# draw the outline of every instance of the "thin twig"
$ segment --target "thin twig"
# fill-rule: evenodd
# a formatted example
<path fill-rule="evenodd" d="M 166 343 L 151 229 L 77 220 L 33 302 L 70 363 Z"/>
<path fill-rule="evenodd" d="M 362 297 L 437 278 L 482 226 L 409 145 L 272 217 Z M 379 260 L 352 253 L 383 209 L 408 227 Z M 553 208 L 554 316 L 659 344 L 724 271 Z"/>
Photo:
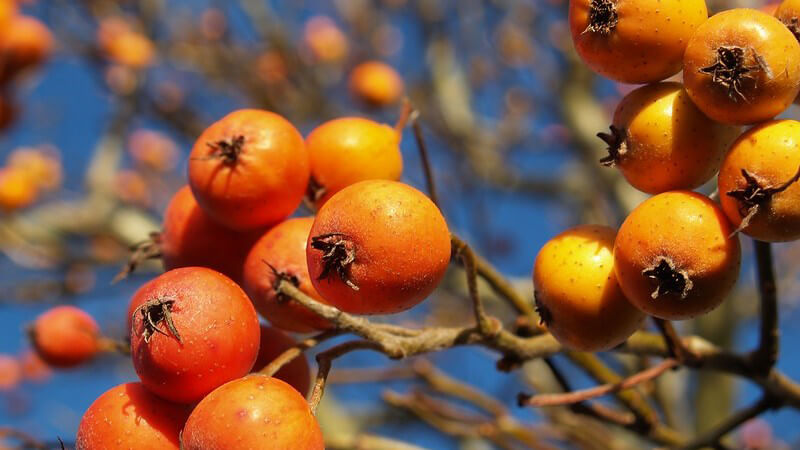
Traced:
<path fill-rule="evenodd" d="M 429 196 L 436 206 L 440 206 L 438 194 L 433 174 L 432 166 L 430 162 L 429 154 L 418 119 L 418 114 L 412 113 L 411 119 L 412 127 L 420 156 L 423 166 Z"/>
<path fill-rule="evenodd" d="M 305 351 L 316 346 L 325 341 L 340 334 L 336 329 L 323 332 L 299 342 L 293 346 L 285 350 L 262 369 L 258 373 L 268 376 L 272 376 L 276 373 L 283 367 L 299 356 Z"/>
<path fill-rule="evenodd" d="M 509 412 L 507 408 L 499 401 L 492 397 L 487 395 L 468 385 L 446 375 L 435 367 L 428 360 L 420 359 L 413 364 L 414 371 L 432 387 L 439 392 L 459 398 L 477 406 L 496 417 L 507 416 Z"/>
<path fill-rule="evenodd" d="M 656 378 L 665 372 L 679 365 L 677 361 L 673 359 L 666 359 L 659 364 L 648 369 L 628 377 L 617 383 L 600 385 L 592 388 L 565 393 L 553 394 L 542 394 L 533 396 L 521 394 L 520 404 L 534 407 L 574 404 L 599 397 L 633 387 Z"/>
<path fill-rule="evenodd" d="M 538 318 L 536 314 L 533 302 L 520 294 L 502 274 L 487 261 L 479 255 L 473 252 L 475 258 L 475 262 L 477 273 L 481 278 L 485 280 L 496 294 L 509 301 L 516 311 L 530 318 L 532 323 L 538 323 Z M 451 234 L 451 240 L 456 246 L 467 246 L 466 242 L 455 234 Z"/>
<path fill-rule="evenodd" d="M 364 340 L 356 340 L 343 343 L 323 352 L 317 354 L 316 358 L 318 365 L 318 371 L 310 398 L 308 402 L 311 410 L 315 414 L 318 405 L 324 394 L 327 378 L 331 368 L 332 360 L 342 356 L 347 353 L 357 350 L 364 349 L 368 349 L 380 351 L 380 346 L 376 343 Z"/>
<path fill-rule="evenodd" d="M 496 332 L 499 328 L 499 322 L 490 317 L 487 312 L 478 291 L 477 280 L 477 271 L 475 254 L 469 246 L 458 238 L 453 238 L 451 241 L 454 252 L 459 258 L 464 266 L 465 270 L 469 295 L 472 301 L 476 322 L 480 331 L 486 335 L 490 335 Z"/>
<path fill-rule="evenodd" d="M 660 332 L 664 337 L 670 355 L 682 364 L 687 365 L 692 365 L 696 363 L 696 357 L 684 344 L 671 322 L 660 318 L 653 317 L 653 320 Z"/>
<path fill-rule="evenodd" d="M 779 327 L 777 291 L 771 247 L 770 243 L 754 240 L 758 277 L 758 283 L 761 300 L 760 323 L 760 339 L 757 349 L 750 355 L 754 371 L 761 376 L 768 373 L 777 361 L 779 353 Z"/>

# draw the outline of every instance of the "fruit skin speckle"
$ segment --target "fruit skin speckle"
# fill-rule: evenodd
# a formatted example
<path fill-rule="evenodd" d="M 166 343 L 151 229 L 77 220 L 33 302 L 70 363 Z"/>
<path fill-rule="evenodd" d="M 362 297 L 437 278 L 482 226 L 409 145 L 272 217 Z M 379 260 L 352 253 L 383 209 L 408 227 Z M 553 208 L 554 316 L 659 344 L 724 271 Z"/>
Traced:
<path fill-rule="evenodd" d="M 582 225 L 567 230 L 547 242 L 540 251 L 535 261 L 533 275 L 536 304 L 543 322 L 556 339 L 568 348 L 584 351 L 597 351 L 606 350 L 621 343 L 640 327 L 645 316 L 628 302 L 618 284 L 613 269 L 613 257 L 612 252 L 616 233 L 612 228 L 596 225 Z"/>

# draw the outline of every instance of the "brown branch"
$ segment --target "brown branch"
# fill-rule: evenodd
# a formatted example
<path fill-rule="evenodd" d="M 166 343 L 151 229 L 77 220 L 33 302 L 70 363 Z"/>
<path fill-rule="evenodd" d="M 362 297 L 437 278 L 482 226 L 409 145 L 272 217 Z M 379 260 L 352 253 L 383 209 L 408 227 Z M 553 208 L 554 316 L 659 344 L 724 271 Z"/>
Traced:
<path fill-rule="evenodd" d="M 459 346 L 472 345 L 482 346 L 523 361 L 550 356 L 563 351 L 563 347 L 548 333 L 528 338 L 518 337 L 501 327 L 495 336 L 484 336 L 474 327 L 407 329 L 405 333 L 396 333 L 398 327 L 389 327 L 396 332 L 390 332 L 365 318 L 351 315 L 330 306 L 322 304 L 305 294 L 288 282 L 281 282 L 277 291 L 289 296 L 317 314 L 335 324 L 340 331 L 355 334 L 376 344 L 379 351 L 394 359 L 399 359 Z M 754 375 L 746 358 L 722 350 L 702 338 L 692 336 L 681 339 L 682 344 L 697 358 L 696 367 L 700 369 L 719 371 L 748 378 L 761 386 L 773 396 L 786 399 L 788 405 L 800 410 L 800 385 L 773 368 L 766 376 Z M 672 357 L 663 336 L 644 332 L 637 332 L 615 351 L 651 356 Z"/>
<path fill-rule="evenodd" d="M 761 375 L 765 375 L 770 371 L 777 361 L 779 353 L 779 326 L 777 292 L 771 247 L 770 243 L 754 240 L 758 277 L 758 283 L 761 301 L 760 320 L 760 339 L 757 349 L 749 355 L 755 372 Z"/>
<path fill-rule="evenodd" d="M 660 421 L 657 413 L 647 401 L 642 394 L 635 390 L 623 390 L 616 392 L 617 399 L 634 413 L 636 421 L 627 428 L 643 435 L 654 441 L 671 445 L 675 445 L 683 441 L 679 433 L 664 425 Z M 598 382 L 610 384 L 616 384 L 622 382 L 622 377 L 601 361 L 596 355 L 565 350 L 564 354 L 583 369 Z"/>
<path fill-rule="evenodd" d="M 131 351 L 130 343 L 127 341 L 122 341 L 115 339 L 103 336 L 98 339 L 98 347 L 101 351 L 113 353 L 118 353 L 124 355 L 130 355 Z"/>
<path fill-rule="evenodd" d="M 660 318 L 653 317 L 653 321 L 664 338 L 670 355 L 684 365 L 691 365 L 695 364 L 696 357 L 683 343 L 680 337 L 671 322 Z"/>
<path fill-rule="evenodd" d="M 476 257 L 470 246 L 454 236 L 451 241 L 454 253 L 462 262 L 465 269 L 469 296 L 473 304 L 473 309 L 477 325 L 480 332 L 486 335 L 491 335 L 497 332 L 500 326 L 497 320 L 488 315 L 478 291 L 477 279 Z"/>
<path fill-rule="evenodd" d="M 666 359 L 657 365 L 626 378 L 617 383 L 600 385 L 592 388 L 565 393 L 555 394 L 542 394 L 533 396 L 525 394 L 520 394 L 520 405 L 539 407 L 544 406 L 565 405 L 577 403 L 592 399 L 633 387 L 656 378 L 665 372 L 679 365 L 677 361 L 673 359 Z"/>
<path fill-rule="evenodd" d="M 538 324 L 538 318 L 532 301 L 519 294 L 519 293 L 503 275 L 487 261 L 479 255 L 473 252 L 477 274 L 486 281 L 495 293 L 508 301 L 516 311 L 531 319 L 531 323 Z M 466 242 L 456 235 L 452 234 L 451 239 L 455 246 L 467 246 Z"/>
<path fill-rule="evenodd" d="M 327 378 L 331 368 L 332 360 L 342 356 L 347 353 L 361 349 L 368 349 L 380 351 L 380 346 L 376 343 L 364 340 L 359 340 L 342 343 L 316 355 L 316 359 L 318 364 L 318 370 L 314 385 L 308 402 L 311 410 L 315 414 L 318 405 L 324 394 Z"/>
<path fill-rule="evenodd" d="M 626 412 L 618 411 L 598 403 L 588 402 L 580 402 L 568 405 L 573 412 L 594 417 L 604 422 L 623 427 L 628 427 L 634 425 L 636 420 L 633 414 Z M 551 358 L 542 358 L 545 362 L 562 391 L 566 393 L 572 391 L 572 389 L 566 377 L 558 368 L 554 363 Z"/>
<path fill-rule="evenodd" d="M 285 350 L 257 373 L 268 376 L 272 376 L 276 373 L 283 367 L 288 364 L 307 350 L 314 347 L 327 340 L 340 334 L 337 330 L 332 330 L 323 332 L 299 342 L 293 346 Z"/>
<path fill-rule="evenodd" d="M 497 417 L 507 416 L 509 413 L 507 408 L 500 402 L 494 398 L 479 391 L 471 386 L 461 382 L 446 375 L 426 360 L 420 359 L 414 363 L 412 367 L 416 374 L 428 383 L 431 387 L 440 392 L 466 401 Z"/>

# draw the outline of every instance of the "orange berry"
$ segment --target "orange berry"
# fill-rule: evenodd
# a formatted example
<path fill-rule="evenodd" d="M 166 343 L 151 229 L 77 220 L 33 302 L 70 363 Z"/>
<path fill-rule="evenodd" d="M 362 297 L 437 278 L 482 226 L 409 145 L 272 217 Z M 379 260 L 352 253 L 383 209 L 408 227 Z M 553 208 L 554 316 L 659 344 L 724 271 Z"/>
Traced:
<path fill-rule="evenodd" d="M 4 60 L 0 74 L 0 79 L 8 81 L 23 71 L 38 66 L 48 59 L 53 50 L 54 44 L 51 32 L 42 22 L 35 18 L 23 15 L 19 15 L 14 17 L 0 40 L 0 54 Z"/>
<path fill-rule="evenodd" d="M 251 109 L 245 109 L 232 112 L 207 128 L 198 138 L 191 152 L 188 169 L 189 183 L 197 202 L 213 219 L 230 228 L 240 231 L 263 227 L 277 223 L 289 216 L 299 205 L 308 186 L 309 172 L 308 154 L 302 137 L 293 125 L 281 116 L 267 111 Z"/>
<path fill-rule="evenodd" d="M 738 278 L 741 259 L 741 250 L 738 236 L 731 236 L 733 229 L 721 208 L 703 195 L 688 191 L 669 191 L 648 199 L 631 212 L 619 230 L 614 249 L 615 273 L 625 295 L 632 304 L 647 314 L 667 320 L 679 320 L 688 319 L 708 312 L 720 305 L 734 286 Z"/>
<path fill-rule="evenodd" d="M 609 145 L 610 156 L 601 161 L 605 164 L 616 166 L 633 187 L 647 193 L 654 194 L 677 189 L 694 189 L 702 185 L 715 175 L 729 146 L 739 133 L 739 127 L 720 124 L 709 119 L 694 105 L 680 83 L 662 82 L 641 87 L 626 95 L 616 108 L 611 133 L 600 135 Z"/>
<path fill-rule="evenodd" d="M 328 17 L 324 16 L 315 16 L 308 20 L 305 25 L 304 30 L 304 40 L 312 55 L 315 59 L 325 63 L 335 63 L 340 62 L 345 59 L 349 50 L 349 45 L 347 37 L 335 23 L 335 22 Z"/>
<path fill-rule="evenodd" d="M 402 174 L 403 163 L 399 145 L 401 136 L 394 128 L 366 119 L 354 117 L 346 117 L 325 122 L 313 130 L 306 139 L 306 147 L 309 153 L 312 182 L 309 188 L 309 196 L 319 206 L 323 204 L 333 195 L 348 186 L 361 181 L 375 179 L 398 180 Z"/>
<path fill-rule="evenodd" d="M 699 109 L 712 119 L 722 123 L 739 124 L 749 124 L 771 119 L 785 110 L 796 98 L 800 89 L 800 45 L 792 33 L 775 17 L 753 9 L 742 8 L 724 11 L 715 15 L 699 26 L 689 42 L 684 57 L 684 82 L 687 92 Z"/>
<path fill-rule="evenodd" d="M 97 39 L 100 47 L 111 61 L 135 69 L 141 69 L 152 64 L 157 54 L 153 43 L 148 37 L 137 31 L 127 22 L 123 18 L 113 17 L 102 21 L 98 30 Z"/>
<path fill-rule="evenodd" d="M 640 328 L 645 316 L 626 299 L 618 283 L 614 270 L 613 250 L 616 232 L 608 227 L 596 225 L 582 225 L 565 231 L 547 242 L 538 253 L 535 263 L 533 275 L 536 304 L 543 322 L 556 339 L 568 348 L 584 351 L 600 351 L 612 348 L 625 341 L 629 336 Z"/>
<path fill-rule="evenodd" d="M 181 436 L 181 448 L 185 450 L 234 449 L 264 448 L 266 438 L 269 448 L 277 450 L 323 450 L 325 446 L 320 428 L 305 399 L 290 385 L 278 379 L 259 375 L 252 375 L 226 383 L 209 394 L 195 407 L 186 423 Z"/>
<path fill-rule="evenodd" d="M 140 383 L 126 383 L 110 389 L 96 399 L 84 414 L 79 425 L 76 438 L 76 450 L 123 449 L 141 448 L 151 450 L 179 450 L 180 446 L 180 433 L 191 410 L 190 408 L 163 400 L 150 392 Z"/>
<path fill-rule="evenodd" d="M 13 167 L 0 168 L 0 210 L 7 212 L 13 212 L 31 205 L 37 200 L 38 194 L 38 187 L 33 177 L 25 170 Z"/>
<path fill-rule="evenodd" d="M 776 120 L 760 124 L 746 131 L 731 147 L 722 165 L 718 180 L 720 199 L 724 211 L 735 227 L 741 227 L 746 217 L 751 216 L 741 231 L 745 234 L 761 241 L 774 242 L 794 241 L 800 238 L 800 185 L 795 177 L 800 169 L 800 122 L 792 120 Z"/>
<path fill-rule="evenodd" d="M 583 60 L 592 70 L 615 81 L 637 84 L 661 81 L 679 72 L 687 43 L 697 27 L 707 20 L 708 14 L 705 0 L 569 0 L 569 24 L 575 48 Z"/>
<path fill-rule="evenodd" d="M 335 194 L 319 211 L 314 221 L 306 251 L 309 273 L 315 288 L 331 304 L 344 311 L 359 314 L 382 314 L 395 313 L 411 308 L 426 298 L 438 285 L 449 264 L 451 252 L 450 233 L 441 212 L 427 196 L 410 186 L 398 182 L 383 180 L 371 180 L 354 184 Z"/>
<path fill-rule="evenodd" d="M 313 286 L 309 275 L 306 259 L 306 246 L 314 219 L 309 217 L 289 219 L 272 228 L 252 246 L 244 263 L 244 287 L 260 314 L 273 325 L 282 329 L 297 332 L 308 332 L 330 328 L 329 323 L 294 300 L 276 292 L 275 287 L 280 278 L 292 282 L 303 292 L 319 301 L 324 302 Z"/>
<path fill-rule="evenodd" d="M 397 102 L 403 94 L 404 86 L 403 80 L 396 70 L 387 64 L 377 61 L 367 61 L 356 66 L 352 71 L 350 75 L 349 86 L 352 93 L 355 97 L 369 104 L 377 106 L 384 106 L 393 104 Z"/>
<path fill-rule="evenodd" d="M 24 147 L 15 150 L 7 157 L 7 165 L 24 171 L 29 174 L 36 183 L 39 190 L 44 191 L 53 191 L 57 189 L 61 186 L 63 176 L 61 160 L 57 150 L 51 147 L 37 148 L 32 148 Z"/>
<path fill-rule="evenodd" d="M 210 218 L 197 203 L 189 187 L 184 185 L 173 197 L 164 212 L 163 228 L 160 239 L 160 245 L 165 269 L 170 270 L 182 267 L 200 266 L 210 268 L 225 274 L 237 283 L 242 283 L 244 263 L 250 249 L 263 233 L 262 229 L 241 233 L 224 227 Z"/>
<path fill-rule="evenodd" d="M 84 311 L 72 306 L 59 306 L 49 310 L 37 317 L 30 330 L 31 340 L 39 356 L 50 366 L 61 368 L 67 368 L 79 365 L 87 361 L 96 355 L 100 348 L 100 336 L 99 327 L 93 318 Z"/>

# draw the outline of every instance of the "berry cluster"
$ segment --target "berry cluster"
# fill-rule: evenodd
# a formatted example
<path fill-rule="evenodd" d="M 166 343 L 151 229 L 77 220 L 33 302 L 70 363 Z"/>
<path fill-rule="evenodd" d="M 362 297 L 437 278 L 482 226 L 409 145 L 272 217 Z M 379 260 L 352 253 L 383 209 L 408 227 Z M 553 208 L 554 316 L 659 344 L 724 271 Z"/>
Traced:
<path fill-rule="evenodd" d="M 545 244 L 535 261 L 534 274 L 537 307 L 550 332 L 566 347 L 590 351 L 607 350 L 623 342 L 639 327 L 645 315 L 667 320 L 684 320 L 709 312 L 721 304 L 738 280 L 741 258 L 739 232 L 766 243 L 800 240 L 800 133 L 800 121 L 772 119 L 796 100 L 800 86 L 800 45 L 795 37 L 800 9 L 797 1 L 784 1 L 773 16 L 754 9 L 733 9 L 708 17 L 705 0 L 571 0 L 570 25 L 575 47 L 586 64 L 598 73 L 622 83 L 649 83 L 626 94 L 616 109 L 609 133 L 598 133 L 610 152 L 600 164 L 617 167 L 633 188 L 654 195 L 632 211 L 618 230 L 602 226 L 580 226 L 566 231 Z M 691 190 L 701 187 L 717 174 L 718 201 Z M 682 70 L 682 81 L 663 81 Z M 742 132 L 740 125 L 755 125 Z"/>

